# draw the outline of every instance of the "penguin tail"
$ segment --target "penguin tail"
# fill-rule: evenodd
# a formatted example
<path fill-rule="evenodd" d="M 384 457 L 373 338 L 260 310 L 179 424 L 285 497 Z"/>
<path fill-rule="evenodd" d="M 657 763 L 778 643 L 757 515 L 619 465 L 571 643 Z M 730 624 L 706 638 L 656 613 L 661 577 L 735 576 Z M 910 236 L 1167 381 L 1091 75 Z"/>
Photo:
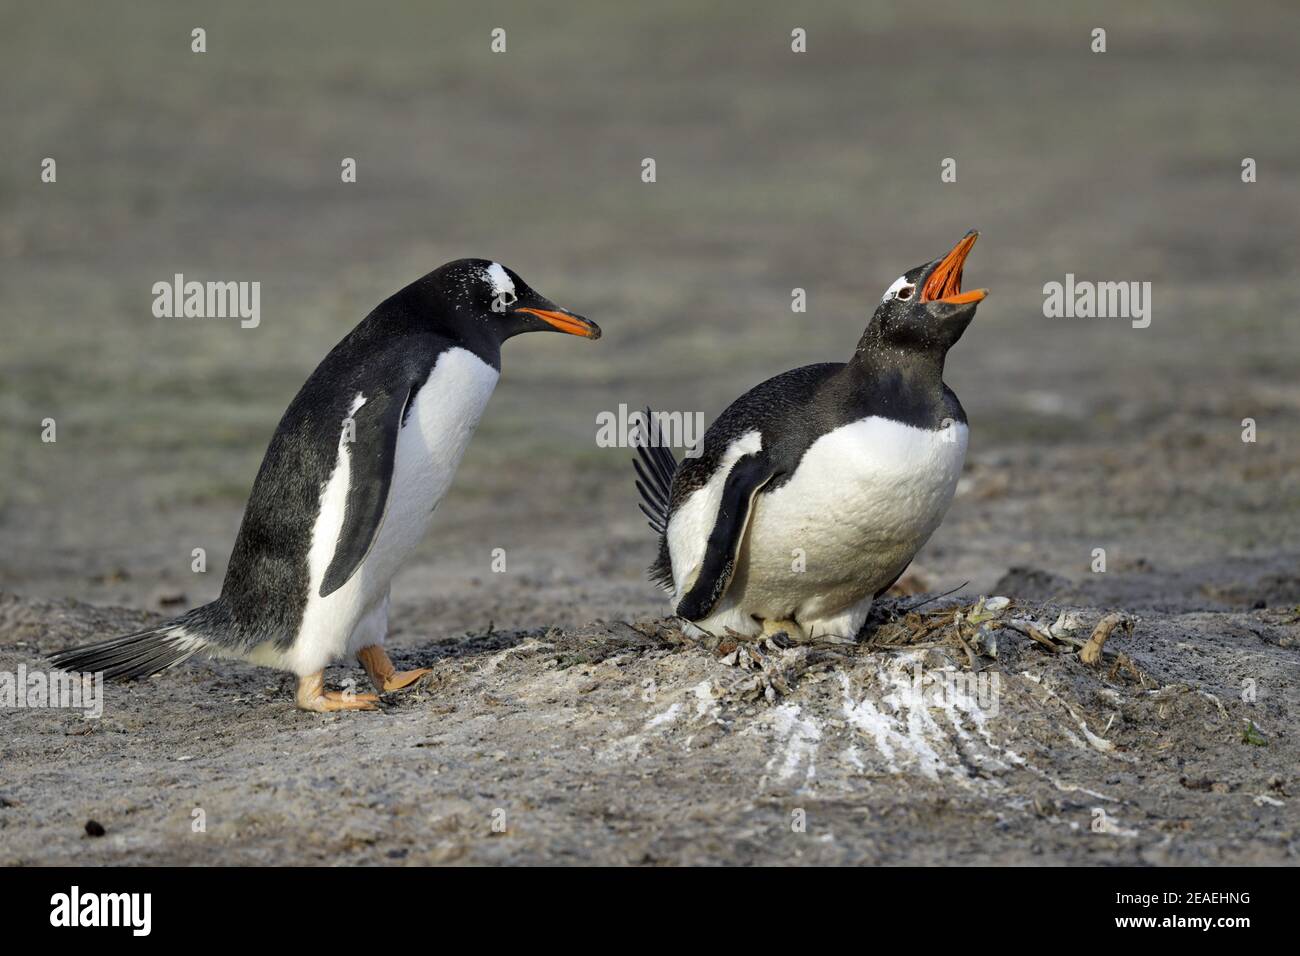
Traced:
<path fill-rule="evenodd" d="M 645 429 L 638 430 L 633 443 L 637 456 L 633 463 L 637 477 L 635 484 L 642 500 L 637 505 L 647 518 L 650 527 L 659 537 L 659 553 L 647 572 L 651 581 L 661 588 L 672 593 L 673 579 L 667 539 L 672 481 L 679 464 L 670 449 L 653 441 L 655 428 L 650 426 L 651 435 L 646 435 Z M 647 424 L 654 421 L 654 413 L 647 407 L 644 414 Z"/>
<path fill-rule="evenodd" d="M 52 655 L 50 659 L 54 667 L 68 672 L 94 674 L 102 672 L 105 680 L 126 681 L 149 676 L 168 669 L 209 648 L 212 642 L 201 634 L 204 606 L 156 627 L 142 630 L 83 647 L 69 649 Z"/>

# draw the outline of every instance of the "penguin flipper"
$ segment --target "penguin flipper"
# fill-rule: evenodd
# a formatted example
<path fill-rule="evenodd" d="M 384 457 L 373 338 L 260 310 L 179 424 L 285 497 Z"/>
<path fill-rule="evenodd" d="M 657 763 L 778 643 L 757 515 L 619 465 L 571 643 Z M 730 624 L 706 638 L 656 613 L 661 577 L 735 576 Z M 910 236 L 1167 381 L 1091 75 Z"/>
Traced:
<path fill-rule="evenodd" d="M 633 443 L 638 457 L 632 461 L 637 477 L 635 484 L 641 498 L 638 507 L 647 518 L 650 527 L 659 538 L 659 550 L 655 560 L 647 570 L 650 581 L 671 594 L 673 587 L 673 576 L 667 538 L 667 531 L 672 503 L 671 486 L 679 464 L 669 447 L 653 442 L 653 425 L 650 434 L 649 438 L 639 431 Z M 646 422 L 654 422 L 654 414 L 648 406 L 644 412 Z"/>
<path fill-rule="evenodd" d="M 411 384 L 406 390 L 372 395 L 353 415 L 356 436 L 349 446 L 350 476 L 344 517 L 337 540 L 334 554 L 320 585 L 319 596 L 323 598 L 344 585 L 369 554 L 384 520 L 394 468 L 398 433 L 419 385 Z"/>
<path fill-rule="evenodd" d="M 671 483 L 678 466 L 678 462 L 670 449 L 638 433 L 634 442 L 637 458 L 632 462 L 638 479 L 635 483 L 642 500 L 639 507 L 649 520 L 650 527 L 662 536 L 666 532 L 671 502 Z M 653 412 L 647 407 L 644 414 L 647 420 L 652 420 Z"/>
<path fill-rule="evenodd" d="M 711 613 L 727 589 L 734 573 L 737 554 L 750 518 L 755 495 L 776 476 L 776 470 L 766 454 L 759 452 L 741 457 L 733 466 L 726 479 L 714 524 L 709 536 L 700 570 L 693 584 L 677 605 L 676 614 L 690 621 L 702 620 Z"/>

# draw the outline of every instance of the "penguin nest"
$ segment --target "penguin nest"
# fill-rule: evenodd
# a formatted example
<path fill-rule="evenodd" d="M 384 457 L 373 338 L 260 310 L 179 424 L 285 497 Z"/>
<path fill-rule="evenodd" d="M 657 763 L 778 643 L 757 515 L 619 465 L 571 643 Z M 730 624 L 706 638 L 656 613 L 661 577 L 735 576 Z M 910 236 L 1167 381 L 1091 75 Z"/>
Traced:
<path fill-rule="evenodd" d="M 1100 618 L 1087 639 L 1083 617 L 1076 611 L 1062 611 L 1053 623 L 1017 615 L 1017 604 L 1008 597 L 982 597 L 976 602 L 926 610 L 910 609 L 900 615 L 894 610 L 883 610 L 887 617 L 876 624 L 868 623 L 866 636 L 858 641 L 816 637 L 796 641 L 784 633 L 751 637 L 730 631 L 722 637 L 710 635 L 697 639 L 685 638 L 678 629 L 660 626 L 656 629 L 658 638 L 670 644 L 702 646 L 724 663 L 737 664 L 747 651 L 758 657 L 764 652 L 777 653 L 799 647 L 845 653 L 948 647 L 963 652 L 973 668 L 976 657 L 998 658 L 999 637 L 1011 632 L 1030 639 L 1051 653 L 1079 652 L 1085 663 L 1096 664 L 1104 657 L 1112 660 L 1122 656 L 1101 649 L 1112 631 L 1118 629 L 1130 634 L 1135 621 L 1127 615 L 1113 612 Z"/>
<path fill-rule="evenodd" d="M 1105 660 L 1111 664 L 1111 677 L 1126 674 L 1144 687 L 1149 679 L 1127 655 L 1104 650 L 1104 643 L 1115 630 L 1131 635 L 1135 622 L 1128 615 L 1120 613 L 1105 614 L 1098 620 L 1088 636 L 1081 616 L 1075 611 L 1062 611 L 1053 623 L 1017 615 L 1014 600 L 996 595 L 990 598 L 982 597 L 974 604 L 923 611 L 910 611 L 881 623 L 864 642 L 867 650 L 940 648 L 946 647 L 964 656 L 969 669 L 978 669 L 978 658 L 997 659 L 1000 642 L 1013 635 L 1031 639 L 1039 648 L 1053 654 L 1077 653 L 1083 663 L 1094 666 Z"/>

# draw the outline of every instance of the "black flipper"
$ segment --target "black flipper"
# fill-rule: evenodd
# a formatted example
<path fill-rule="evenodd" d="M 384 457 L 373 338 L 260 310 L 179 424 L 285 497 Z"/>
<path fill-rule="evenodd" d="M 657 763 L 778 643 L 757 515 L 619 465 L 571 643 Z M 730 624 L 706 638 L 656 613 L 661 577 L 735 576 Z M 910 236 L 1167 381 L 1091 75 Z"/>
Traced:
<path fill-rule="evenodd" d="M 707 543 L 705 555 L 697 579 L 676 607 L 676 615 L 691 621 L 701 620 L 709 615 L 730 584 L 739 548 L 749 521 L 754 497 L 776 474 L 766 453 L 759 452 L 741 457 L 731 469 L 724 485 L 717 515 Z"/>
<path fill-rule="evenodd" d="M 420 386 L 412 383 L 406 390 L 374 394 L 354 414 L 355 440 L 349 444 L 350 464 L 350 482 L 345 514 L 333 557 L 320 586 L 319 595 L 325 597 L 346 583 L 368 555 L 383 524 L 393 474 L 398 434 L 408 408 Z"/>
<path fill-rule="evenodd" d="M 637 458 L 633 462 L 638 479 L 635 483 L 642 500 L 638 505 L 649 520 L 649 526 L 660 538 L 659 552 L 654 563 L 648 569 L 649 580 L 670 593 L 673 588 L 673 578 L 666 537 L 670 513 L 672 480 L 678 468 L 678 462 L 669 448 L 646 439 L 639 431 L 634 442 Z M 652 411 L 646 407 L 645 414 L 647 422 L 654 421 Z"/>

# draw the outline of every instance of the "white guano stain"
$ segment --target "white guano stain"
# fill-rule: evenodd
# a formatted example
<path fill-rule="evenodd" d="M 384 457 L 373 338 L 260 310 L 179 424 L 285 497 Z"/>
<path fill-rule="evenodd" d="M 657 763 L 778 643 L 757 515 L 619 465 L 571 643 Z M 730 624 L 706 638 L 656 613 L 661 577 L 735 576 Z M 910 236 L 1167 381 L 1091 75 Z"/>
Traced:
<path fill-rule="evenodd" d="M 775 772 L 777 782 L 784 782 L 794 777 L 801 767 L 805 768 L 803 780 L 810 785 L 816 777 L 816 757 L 822 736 L 821 729 L 815 718 L 803 715 L 800 707 L 792 702 L 773 708 L 770 717 L 773 734 L 780 749 L 769 760 L 766 766 L 768 774 Z"/>
<path fill-rule="evenodd" d="M 609 745 L 600 755 L 601 760 L 635 760 L 650 738 L 667 732 L 676 722 L 683 710 L 683 704 L 679 701 L 647 720 L 640 731 L 616 741 Z"/>
<path fill-rule="evenodd" d="M 873 744 L 889 773 L 916 772 L 933 782 L 946 775 L 966 784 L 975 780 L 966 764 L 975 763 L 983 770 L 1005 770 L 1009 768 L 987 727 L 988 716 L 973 696 L 963 693 L 936 692 L 936 687 L 916 678 L 924 653 L 915 652 L 899 655 L 878 668 L 873 678 L 880 691 L 877 703 L 867 696 L 855 701 L 848 674 L 841 673 L 842 709 L 846 723 Z"/>

